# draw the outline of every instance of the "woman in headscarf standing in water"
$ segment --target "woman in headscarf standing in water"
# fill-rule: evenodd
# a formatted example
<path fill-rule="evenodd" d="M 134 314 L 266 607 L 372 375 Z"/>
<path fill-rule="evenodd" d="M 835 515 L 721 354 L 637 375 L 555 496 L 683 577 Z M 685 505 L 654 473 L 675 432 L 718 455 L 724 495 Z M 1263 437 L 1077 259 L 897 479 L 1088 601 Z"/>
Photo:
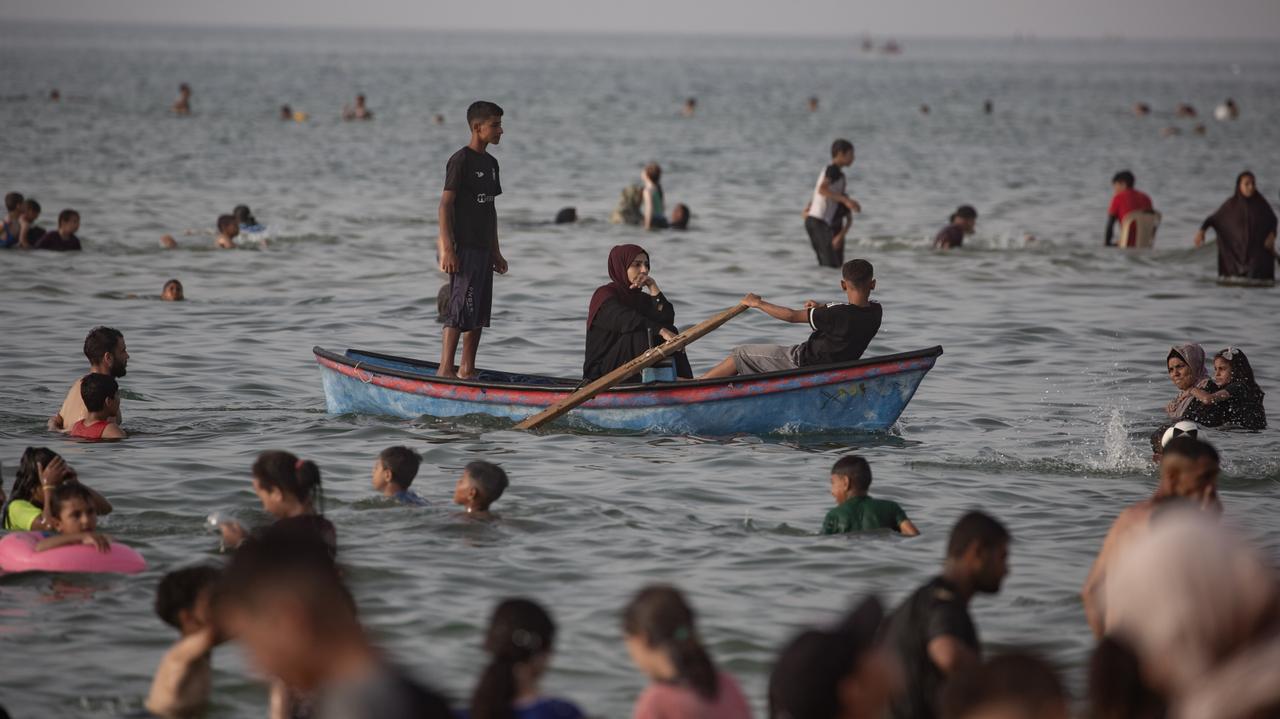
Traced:
<path fill-rule="evenodd" d="M 1267 201 L 1257 189 L 1254 173 L 1247 171 L 1238 176 L 1234 194 L 1203 222 L 1195 237 L 1196 247 L 1204 244 L 1206 230 L 1212 228 L 1216 231 L 1218 247 L 1218 272 L 1220 281 L 1271 286 L 1275 280 L 1277 216 Z"/>
<path fill-rule="evenodd" d="M 1167 370 L 1171 381 L 1180 392 L 1166 407 L 1166 411 L 1171 420 L 1175 422 L 1181 420 L 1194 399 L 1191 389 L 1204 389 L 1208 385 L 1209 379 L 1205 366 L 1205 352 L 1199 344 L 1190 343 L 1172 347 L 1167 355 Z"/>
<path fill-rule="evenodd" d="M 608 259 L 608 271 L 611 282 L 598 288 L 592 296 L 588 313 L 583 378 L 589 380 L 599 378 L 676 335 L 674 308 L 663 294 L 650 274 L 649 254 L 636 244 L 613 246 Z M 692 377 L 692 371 L 684 352 L 674 355 L 677 376 Z M 640 375 L 635 375 L 625 381 L 639 381 Z"/>

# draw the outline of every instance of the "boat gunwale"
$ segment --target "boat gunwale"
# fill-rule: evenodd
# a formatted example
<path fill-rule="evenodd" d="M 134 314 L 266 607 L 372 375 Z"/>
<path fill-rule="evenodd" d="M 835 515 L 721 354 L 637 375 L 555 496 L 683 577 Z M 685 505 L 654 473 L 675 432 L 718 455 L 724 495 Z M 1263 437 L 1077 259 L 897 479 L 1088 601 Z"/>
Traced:
<path fill-rule="evenodd" d="M 918 359 L 935 359 L 943 354 L 943 349 L 939 344 L 929 348 L 862 359 L 841 363 L 809 366 L 795 369 L 733 377 L 664 383 L 656 387 L 650 384 L 633 384 L 619 385 L 607 390 L 606 395 L 656 394 L 687 390 L 772 383 L 776 380 L 879 365 L 888 365 Z M 312 350 L 317 360 L 323 359 L 358 371 L 428 384 L 472 389 L 523 392 L 542 392 L 559 395 L 571 393 L 584 383 L 580 380 L 526 374 L 522 376 L 554 381 L 562 384 L 528 384 L 444 378 L 377 365 L 368 365 L 362 360 L 354 360 L 349 357 L 315 345 Z M 348 347 L 349 352 L 407 364 L 436 368 L 439 364 Z"/>

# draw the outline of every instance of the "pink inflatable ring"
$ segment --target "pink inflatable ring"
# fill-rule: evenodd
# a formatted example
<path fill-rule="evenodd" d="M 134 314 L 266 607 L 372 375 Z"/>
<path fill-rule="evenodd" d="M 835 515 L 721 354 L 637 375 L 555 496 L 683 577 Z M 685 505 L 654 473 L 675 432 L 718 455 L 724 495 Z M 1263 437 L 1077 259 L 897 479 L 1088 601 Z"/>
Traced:
<path fill-rule="evenodd" d="M 108 552 L 100 552 L 96 547 L 82 544 L 64 546 L 37 553 L 34 546 L 44 537 L 41 532 L 13 532 L 0 539 L 0 571 L 10 573 L 37 571 L 64 573 L 115 573 L 134 574 L 146 570 L 146 562 L 140 554 L 126 545 L 113 541 Z"/>

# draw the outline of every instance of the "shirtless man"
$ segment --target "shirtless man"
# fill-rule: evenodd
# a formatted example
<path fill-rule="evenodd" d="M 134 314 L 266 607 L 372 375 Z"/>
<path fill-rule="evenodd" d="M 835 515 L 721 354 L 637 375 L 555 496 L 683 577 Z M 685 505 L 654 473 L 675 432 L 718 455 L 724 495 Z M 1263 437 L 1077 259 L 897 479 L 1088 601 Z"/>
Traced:
<path fill-rule="evenodd" d="M 366 108 L 366 97 L 362 94 L 358 94 L 355 99 L 355 106 L 345 106 L 343 110 L 343 120 L 369 120 L 373 119 L 373 113 Z"/>
<path fill-rule="evenodd" d="M 125 376 L 127 362 L 129 358 L 123 334 L 117 330 L 99 326 L 90 331 L 84 343 L 84 352 L 90 363 L 90 372 L 107 375 L 116 378 Z M 67 432 L 78 421 L 86 419 L 88 412 L 81 396 L 80 384 L 81 380 L 77 379 L 68 392 L 59 412 L 49 419 L 48 428 L 55 431 Z M 122 416 L 118 410 L 114 417 L 114 423 L 119 424 Z"/>
<path fill-rule="evenodd" d="M 179 96 L 172 105 L 171 111 L 180 116 L 186 116 L 191 114 L 190 97 L 191 99 L 191 87 L 185 82 L 180 84 L 179 92 Z"/>
<path fill-rule="evenodd" d="M 1106 612 L 1102 603 L 1103 589 L 1108 566 L 1125 546 L 1148 531 L 1153 514 L 1161 503 L 1175 499 L 1187 500 L 1202 510 L 1216 515 L 1222 511 L 1217 492 L 1219 457 L 1213 446 L 1186 435 L 1176 437 L 1164 446 L 1160 470 L 1160 483 L 1152 497 L 1126 509 L 1115 520 L 1091 569 L 1082 590 L 1082 596 L 1087 620 L 1096 637 L 1104 636 L 1106 629 Z"/>

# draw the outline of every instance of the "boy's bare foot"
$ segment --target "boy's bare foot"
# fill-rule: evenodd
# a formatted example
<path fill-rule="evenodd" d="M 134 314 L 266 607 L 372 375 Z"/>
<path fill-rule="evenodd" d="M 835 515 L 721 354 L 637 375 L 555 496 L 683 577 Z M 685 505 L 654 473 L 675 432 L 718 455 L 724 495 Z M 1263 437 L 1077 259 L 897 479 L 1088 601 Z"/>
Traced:
<path fill-rule="evenodd" d="M 443 378 L 458 378 L 458 373 L 456 369 L 451 367 L 442 367 L 437 370 L 437 376 Z"/>
<path fill-rule="evenodd" d="M 469 380 L 474 380 L 478 377 L 478 373 L 473 371 L 474 372 L 463 374 L 465 373 L 459 372 L 456 376 L 458 379 Z"/>

